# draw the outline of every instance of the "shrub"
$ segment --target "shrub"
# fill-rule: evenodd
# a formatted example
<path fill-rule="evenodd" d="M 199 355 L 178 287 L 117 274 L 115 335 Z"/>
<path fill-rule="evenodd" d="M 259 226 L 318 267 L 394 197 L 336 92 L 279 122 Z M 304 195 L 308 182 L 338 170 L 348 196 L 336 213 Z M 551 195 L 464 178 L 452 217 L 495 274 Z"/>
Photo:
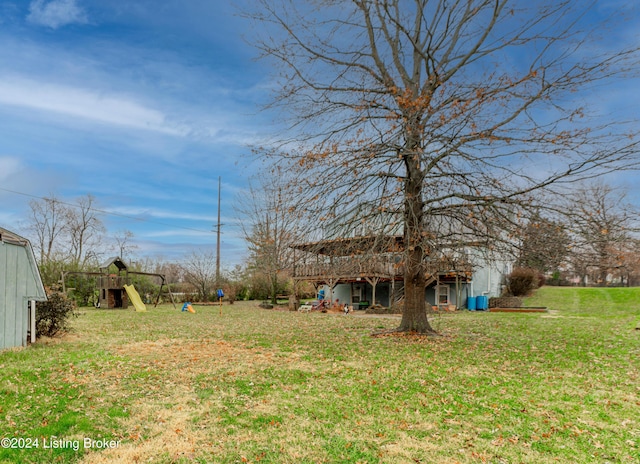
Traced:
<path fill-rule="evenodd" d="M 99 294 L 96 290 L 97 286 L 97 279 L 94 277 L 86 277 L 77 275 L 67 279 L 67 286 L 72 288 L 67 288 L 69 298 L 73 299 L 78 306 L 92 306 L 96 302 Z"/>
<path fill-rule="evenodd" d="M 527 268 L 515 268 L 507 277 L 507 288 L 508 296 L 513 296 L 518 297 L 527 295 L 532 291 L 539 287 L 539 277 L 538 273 L 535 269 Z"/>
<path fill-rule="evenodd" d="M 239 284 L 231 283 L 227 283 L 222 286 L 222 287 L 225 297 L 226 297 L 229 304 L 232 304 L 236 301 L 237 297 Z"/>
<path fill-rule="evenodd" d="M 36 329 L 37 337 L 46 336 L 51 337 L 62 331 L 67 331 L 69 328 L 69 318 L 78 316 L 76 309 L 77 307 L 75 301 L 68 298 L 63 293 L 57 292 L 51 292 L 48 296 L 48 301 L 40 302 L 36 302 Z"/>

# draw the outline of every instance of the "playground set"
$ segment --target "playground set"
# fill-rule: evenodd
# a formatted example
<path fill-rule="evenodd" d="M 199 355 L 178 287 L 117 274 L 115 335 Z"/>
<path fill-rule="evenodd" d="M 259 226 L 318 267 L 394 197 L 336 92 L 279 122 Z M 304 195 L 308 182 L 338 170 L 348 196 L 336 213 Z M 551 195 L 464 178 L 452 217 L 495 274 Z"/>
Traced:
<path fill-rule="evenodd" d="M 163 274 L 129 271 L 128 267 L 120 257 L 112 257 L 103 264 L 100 268 L 100 272 L 66 271 L 62 271 L 62 280 L 63 292 L 67 292 L 66 281 L 68 276 L 75 275 L 95 276 L 97 279 L 97 288 L 99 292 L 99 296 L 96 305 L 98 307 L 108 309 L 120 308 L 125 309 L 129 307 L 129 302 L 133 305 L 136 311 L 141 312 L 146 311 L 146 307 L 140 296 L 135 288 L 131 283 L 130 275 L 143 275 L 161 278 L 161 284 L 155 301 L 154 308 L 158 305 L 163 287 L 166 285 L 173 305 L 177 310 L 174 298 Z"/>

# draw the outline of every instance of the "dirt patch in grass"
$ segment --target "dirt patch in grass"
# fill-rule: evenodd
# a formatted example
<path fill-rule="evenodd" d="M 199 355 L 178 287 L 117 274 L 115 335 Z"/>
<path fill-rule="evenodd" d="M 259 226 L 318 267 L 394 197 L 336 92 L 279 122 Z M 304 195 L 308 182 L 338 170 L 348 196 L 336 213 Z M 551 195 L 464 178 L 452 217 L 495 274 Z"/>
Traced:
<path fill-rule="evenodd" d="M 187 387 L 174 389 L 175 393 L 168 399 L 171 403 L 149 402 L 136 404 L 130 417 L 124 421 L 124 426 L 130 432 L 116 448 L 98 452 L 87 453 L 82 462 L 94 464 L 105 463 L 126 463 L 149 462 L 161 456 L 173 462 L 181 458 L 189 459 L 195 456 L 200 444 L 204 442 L 206 435 L 204 431 L 195 429 L 191 424 L 191 419 L 194 411 L 191 405 L 191 393 Z"/>
<path fill-rule="evenodd" d="M 119 357 L 128 360 L 109 367 L 99 373 L 97 378 L 86 382 L 102 385 L 109 397 L 133 396 L 129 417 L 123 419 L 123 427 L 128 433 L 117 448 L 93 453 L 86 453 L 84 463 L 118 463 L 157 462 L 159 457 L 170 462 L 182 460 L 189 461 L 207 450 L 215 456 L 217 444 L 211 437 L 211 432 L 220 426 L 226 403 L 236 401 L 239 396 L 237 392 L 214 391 L 211 396 L 203 398 L 201 392 L 206 386 L 206 379 L 225 377 L 243 379 L 251 377 L 253 373 L 278 366 L 283 363 L 295 362 L 298 370 L 303 362 L 297 353 L 275 354 L 260 348 L 248 348 L 240 344 L 217 340 L 160 339 L 153 341 L 141 341 L 117 346 L 114 350 Z M 261 415 L 276 414 L 276 409 L 266 401 L 247 401 L 243 407 Z M 221 434 L 219 441 L 234 440 Z"/>
<path fill-rule="evenodd" d="M 221 340 L 202 340 L 194 342 L 183 339 L 162 339 L 151 341 L 147 340 L 118 346 L 115 351 L 122 355 L 140 358 L 151 358 L 190 364 L 197 363 L 205 359 L 215 363 L 224 361 L 226 363 L 231 359 L 238 357 L 270 358 L 271 354 L 261 353 L 254 349 L 249 349 Z"/>

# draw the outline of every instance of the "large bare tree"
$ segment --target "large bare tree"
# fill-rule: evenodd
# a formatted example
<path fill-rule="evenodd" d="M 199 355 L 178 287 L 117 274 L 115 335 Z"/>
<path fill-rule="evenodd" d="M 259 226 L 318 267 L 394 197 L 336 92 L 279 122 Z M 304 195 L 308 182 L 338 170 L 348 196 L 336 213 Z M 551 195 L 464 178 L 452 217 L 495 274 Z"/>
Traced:
<path fill-rule="evenodd" d="M 71 263 L 82 267 L 91 259 L 97 257 L 97 248 L 100 244 L 105 228 L 95 209 L 95 198 L 89 194 L 85 196 L 77 198 L 74 203 L 64 202 L 53 196 L 31 201 L 28 226 L 35 238 L 34 242 L 40 259 L 40 264 L 44 264 L 56 258 L 70 261 Z"/>
<path fill-rule="evenodd" d="M 102 237 L 106 230 L 95 209 L 95 197 L 89 194 L 85 196 L 78 198 L 73 206 L 67 209 L 67 222 L 66 226 L 69 237 L 70 254 L 72 262 L 83 267 L 86 263 L 92 259 L 97 260 L 98 252 L 97 250 L 101 243 Z"/>
<path fill-rule="evenodd" d="M 405 305 L 399 331 L 433 332 L 424 309 L 429 256 L 448 243 L 462 244 L 481 236 L 493 243 L 508 235 L 498 231 L 514 220 L 538 189 L 559 187 L 568 181 L 636 164 L 635 128 L 609 119 L 601 123 L 589 109 L 590 96 L 579 92 L 599 88 L 637 65 L 637 51 L 604 46 L 615 42 L 615 28 L 604 31 L 601 23 L 590 28 L 587 19 L 594 17 L 596 1 L 542 0 L 261 0 L 261 12 L 250 15 L 256 21 L 257 43 L 266 58 L 279 65 L 277 93 L 272 105 L 290 123 L 281 144 L 272 144 L 268 149 L 276 163 L 300 174 L 293 184 L 300 201 L 298 208 L 315 219 L 305 222 L 318 230 L 324 220 L 365 222 L 369 219 L 346 213 L 355 210 L 383 214 L 399 224 L 403 236 Z M 598 34 L 610 34 L 606 44 Z"/>
<path fill-rule="evenodd" d="M 28 223 L 28 228 L 35 238 L 34 245 L 39 258 L 39 264 L 45 264 L 55 257 L 63 255 L 64 245 L 64 237 L 66 230 L 69 210 L 68 206 L 53 195 L 37 200 L 33 200 L 29 203 L 30 209 L 30 213 Z"/>
<path fill-rule="evenodd" d="M 118 256 L 125 260 L 130 259 L 134 251 L 140 247 L 134 243 L 134 234 L 131 230 L 123 229 L 118 231 L 113 235 L 114 247 L 118 254 Z"/>

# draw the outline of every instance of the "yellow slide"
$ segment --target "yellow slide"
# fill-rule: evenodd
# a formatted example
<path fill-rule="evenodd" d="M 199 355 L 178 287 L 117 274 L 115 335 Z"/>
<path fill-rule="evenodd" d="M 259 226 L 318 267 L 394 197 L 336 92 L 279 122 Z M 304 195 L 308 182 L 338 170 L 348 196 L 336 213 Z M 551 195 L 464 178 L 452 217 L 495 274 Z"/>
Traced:
<path fill-rule="evenodd" d="M 133 285 L 126 285 L 125 283 L 124 287 L 128 295 L 131 302 L 135 308 L 137 312 L 146 312 L 146 305 L 142 302 L 140 297 L 137 291 Z"/>

